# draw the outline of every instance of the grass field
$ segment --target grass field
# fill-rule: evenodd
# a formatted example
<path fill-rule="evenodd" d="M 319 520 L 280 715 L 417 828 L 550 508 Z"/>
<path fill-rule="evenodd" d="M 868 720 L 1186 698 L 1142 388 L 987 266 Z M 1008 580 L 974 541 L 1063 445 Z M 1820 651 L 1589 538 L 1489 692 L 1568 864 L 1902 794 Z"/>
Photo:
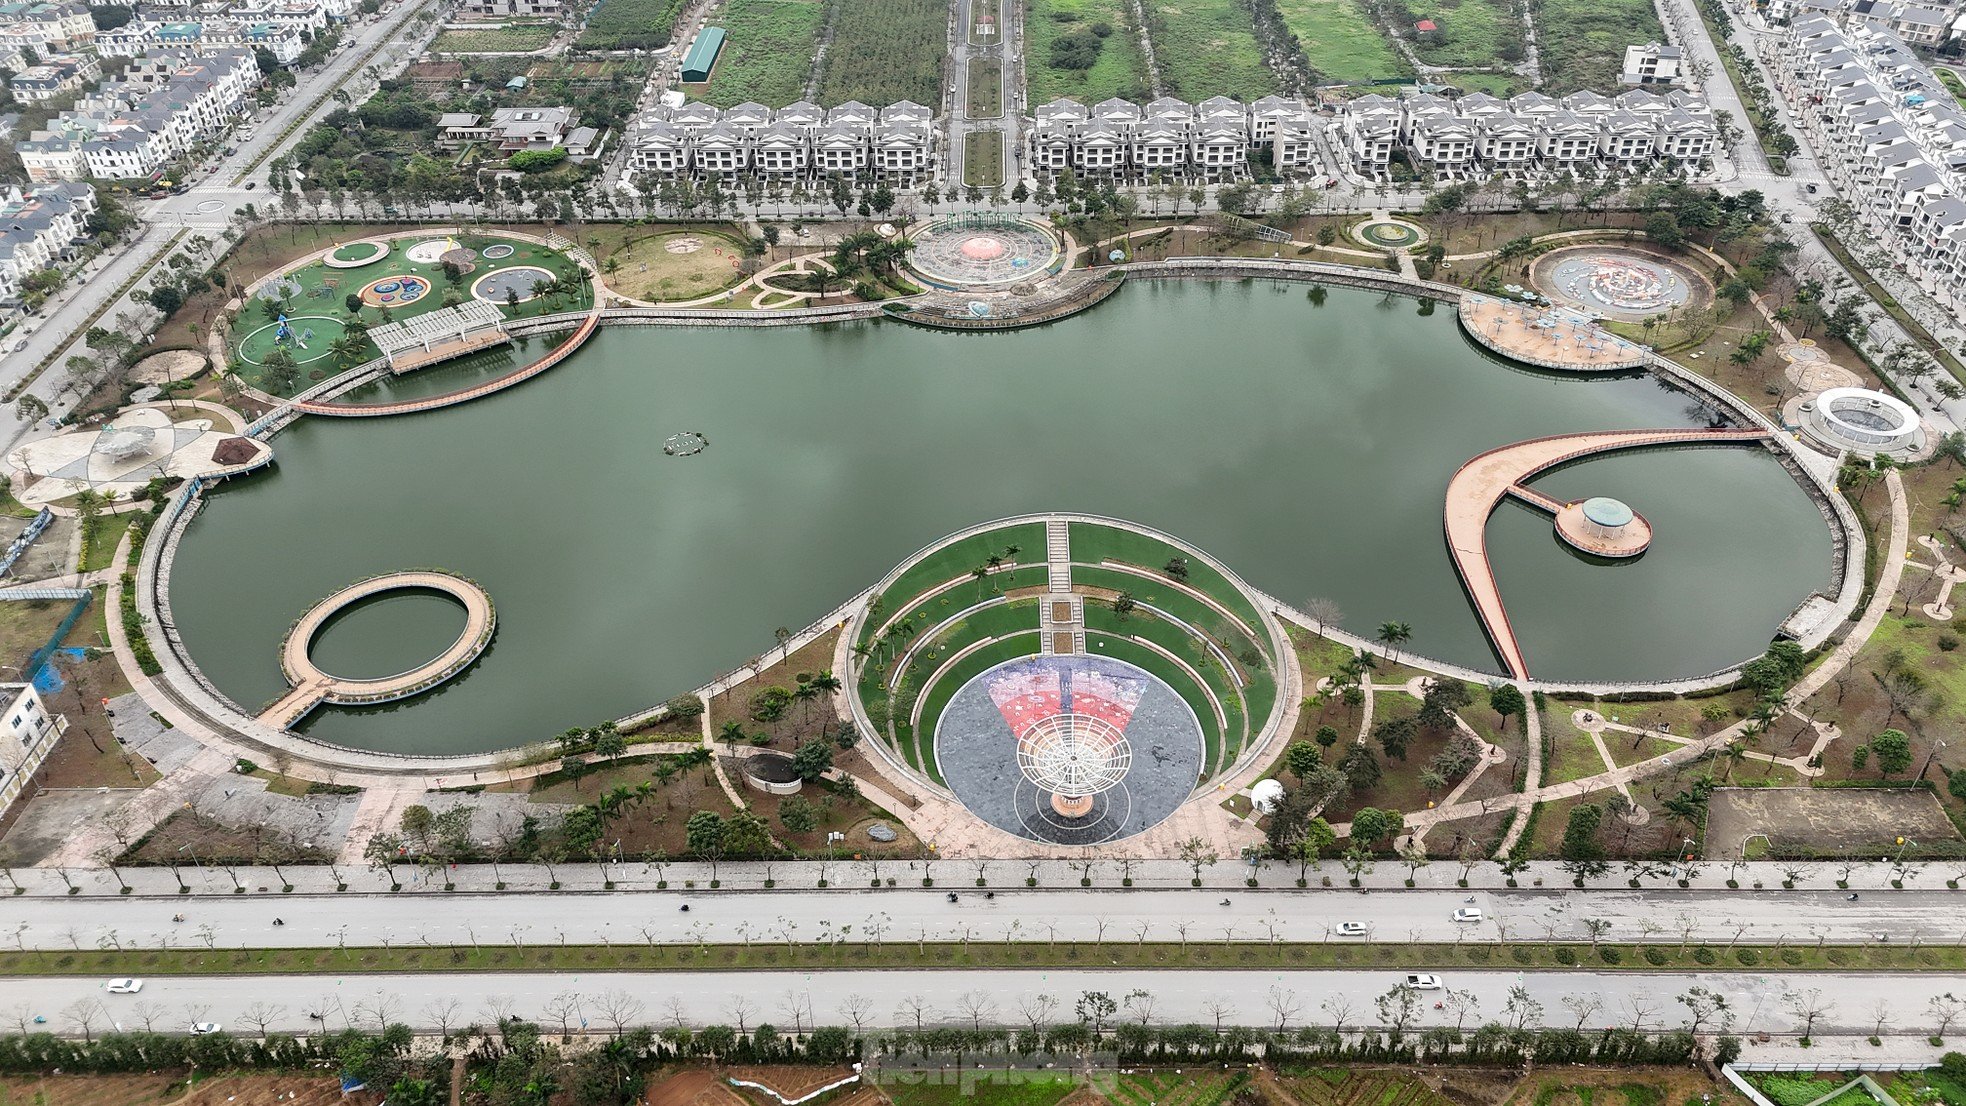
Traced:
<path fill-rule="evenodd" d="M 609 287 L 634 298 L 658 302 L 696 299 L 736 283 L 744 274 L 732 263 L 743 255 L 736 241 L 700 232 L 679 232 L 654 235 L 629 243 L 598 258 Z"/>
<path fill-rule="evenodd" d="M 1359 82 L 1405 75 L 1409 68 L 1397 56 L 1365 14 L 1358 0 L 1275 0 L 1288 28 L 1297 36 L 1310 66 L 1329 80 Z"/>
<path fill-rule="evenodd" d="M 449 30 L 442 31 L 433 42 L 430 48 L 433 53 L 526 53 L 546 47 L 554 39 L 557 29 L 551 25 L 537 24 L 523 24 L 493 29 Z"/>
<path fill-rule="evenodd" d="M 987 1073 L 977 1071 L 974 1078 L 957 1081 L 933 1077 L 925 1078 L 910 1072 L 889 1072 L 880 1087 L 895 1106 L 1053 1106 L 1074 1089 L 1076 1082 L 1071 1076 L 1020 1072 L 1005 1074 L 1001 1083 L 991 1080 Z"/>
<path fill-rule="evenodd" d="M 1178 0 L 1147 4 L 1151 40 L 1167 94 L 1193 101 L 1224 94 L 1247 102 L 1276 91 L 1274 76 L 1265 64 L 1253 32 L 1248 8 L 1234 0 Z"/>
<path fill-rule="evenodd" d="M 1524 29 L 1501 0 L 1458 0 L 1450 5 L 1444 0 L 1442 5 L 1429 11 L 1440 30 L 1434 34 L 1422 37 L 1414 43 L 1415 53 L 1428 65 L 1466 67 L 1504 66 L 1511 63 L 1503 56 L 1506 47 L 1510 53 L 1520 53 Z"/>
<path fill-rule="evenodd" d="M 575 45 L 584 49 L 657 49 L 668 44 L 676 22 L 684 6 L 684 0 L 602 0 L 593 10 Z"/>
<path fill-rule="evenodd" d="M 824 18 L 824 7 L 815 0 L 729 0 L 715 22 L 726 30 L 727 38 L 709 83 L 696 91 L 699 98 L 723 108 L 752 100 L 777 109 L 802 98 Z"/>
<path fill-rule="evenodd" d="M 933 109 L 940 104 L 949 10 L 944 0 L 833 0 L 832 29 L 820 83 L 819 103 L 831 105 L 854 99 L 876 107 L 908 99 Z"/>
<path fill-rule="evenodd" d="M 996 118 L 1003 114 L 1001 61 L 993 59 L 977 59 L 969 63 L 967 91 L 968 111 L 973 118 Z"/>
<path fill-rule="evenodd" d="M 966 135 L 963 178 L 965 185 L 988 189 L 1001 186 L 1004 182 L 1004 143 L 1002 131 L 977 131 Z"/>
<path fill-rule="evenodd" d="M 1026 53 L 1025 58 L 1029 103 L 1034 107 L 1061 97 L 1075 98 L 1088 105 L 1113 97 L 1125 97 L 1141 102 L 1151 99 L 1144 60 L 1131 31 L 1122 0 L 1027 0 L 1025 22 Z M 1112 30 L 1102 41 L 1095 63 L 1089 69 L 1079 70 L 1053 66 L 1054 46 L 1061 37 L 1088 29 L 1102 22 Z"/>
<path fill-rule="evenodd" d="M 1540 41 L 1543 91 L 1556 96 L 1583 88 L 1611 94 L 1620 90 L 1618 79 L 1625 47 L 1631 44 L 1664 41 L 1666 36 L 1651 0 L 1530 0 Z"/>

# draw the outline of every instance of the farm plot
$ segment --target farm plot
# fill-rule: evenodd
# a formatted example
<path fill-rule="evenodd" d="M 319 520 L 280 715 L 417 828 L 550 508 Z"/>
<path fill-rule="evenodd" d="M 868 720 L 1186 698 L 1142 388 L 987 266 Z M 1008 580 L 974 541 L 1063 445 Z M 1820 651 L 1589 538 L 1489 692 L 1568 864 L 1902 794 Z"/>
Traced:
<path fill-rule="evenodd" d="M 1543 91 L 1556 95 L 1584 89 L 1611 94 L 1620 90 L 1618 80 L 1624 50 L 1629 44 L 1665 41 L 1664 31 L 1651 0 L 1531 0 L 1541 51 L 1541 67 L 1546 79 Z"/>
<path fill-rule="evenodd" d="M 590 16 L 576 43 L 577 48 L 599 50 L 622 49 L 657 49 L 667 45 L 685 0 L 601 0 Z"/>
<path fill-rule="evenodd" d="M 1151 98 L 1145 64 L 1123 0 L 1027 0 L 1025 12 L 1026 72 L 1029 102 L 1034 106 L 1067 96 L 1088 105 L 1117 96 L 1144 102 Z"/>
<path fill-rule="evenodd" d="M 832 0 L 831 37 L 826 50 L 820 84 L 820 102 L 829 105 L 855 100 L 877 107 L 905 99 L 933 108 L 941 102 L 949 11 L 946 0 Z"/>
<path fill-rule="evenodd" d="M 1180 0 L 1146 5 L 1154 53 L 1166 94 L 1193 101 L 1219 95 L 1250 101 L 1276 91 L 1275 77 L 1265 64 L 1252 28 L 1249 8 L 1235 0 Z"/>
<path fill-rule="evenodd" d="M 714 22 L 725 29 L 727 38 L 708 85 L 698 93 L 702 100 L 726 108 L 749 100 L 780 108 L 802 98 L 824 19 L 824 7 L 814 0 L 730 0 Z"/>
<path fill-rule="evenodd" d="M 544 48 L 551 43 L 556 34 L 555 26 L 540 24 L 521 24 L 492 28 L 478 28 L 442 31 L 431 44 L 431 52 L 439 54 L 474 53 L 526 53 Z"/>
<path fill-rule="evenodd" d="M 1297 36 L 1309 66 L 1327 80 L 1347 82 L 1363 82 L 1405 75 L 1410 68 L 1396 55 L 1360 5 L 1359 0 L 1276 0 L 1278 10 L 1290 31 Z"/>

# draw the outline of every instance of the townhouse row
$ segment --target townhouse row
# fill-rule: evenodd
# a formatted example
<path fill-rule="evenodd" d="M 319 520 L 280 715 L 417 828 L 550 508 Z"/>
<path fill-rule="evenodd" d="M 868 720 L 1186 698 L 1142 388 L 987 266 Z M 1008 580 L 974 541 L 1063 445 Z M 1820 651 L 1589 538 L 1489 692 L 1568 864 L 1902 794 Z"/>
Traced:
<path fill-rule="evenodd" d="M 0 200 L 0 304 L 18 303 L 26 280 L 35 273 L 72 259 L 87 240 L 87 219 L 97 209 L 93 187 L 74 181 L 37 186 L 26 191 L 11 185 Z"/>
<path fill-rule="evenodd" d="M 1881 23 L 1856 22 L 1844 27 L 1824 16 L 1794 22 L 1783 37 L 1776 80 L 1828 173 L 1869 231 L 1893 247 L 1925 290 L 1955 304 L 1966 281 L 1966 114 L 1931 71 L 1893 30 Z"/>
<path fill-rule="evenodd" d="M 750 175 L 782 181 L 826 179 L 836 174 L 849 181 L 872 178 L 905 188 L 932 176 L 938 161 L 938 137 L 930 108 L 905 100 L 879 109 L 851 100 L 829 110 L 803 101 L 775 110 L 750 102 L 723 110 L 698 102 L 662 107 L 638 117 L 630 126 L 626 143 L 629 169 L 662 181 L 682 178 L 728 180 Z"/>
<path fill-rule="evenodd" d="M 35 56 L 77 52 L 91 45 L 97 32 L 86 5 L 72 2 L 48 2 L 26 3 L 0 3 L 0 56 L 31 51 Z"/>
<path fill-rule="evenodd" d="M 153 50 L 134 60 L 124 73 L 16 145 L 30 180 L 37 182 L 91 178 L 117 180 L 145 178 L 161 171 L 200 142 L 220 137 L 243 110 L 262 76 L 253 51 L 242 47 L 203 53 L 175 50 Z"/>
<path fill-rule="evenodd" d="M 1451 178 L 1478 173 L 1576 170 L 1598 164 L 1632 168 L 1663 160 L 1692 166 L 1712 157 L 1719 135 L 1705 98 L 1693 93 L 1634 90 L 1612 98 L 1585 92 L 1558 99 L 1529 92 L 1506 101 L 1480 92 L 1452 99 L 1419 93 L 1397 97 L 1368 95 L 1335 107 L 1319 108 L 1295 99 L 1271 95 L 1247 105 L 1223 96 L 1192 104 L 1165 97 L 1142 106 L 1121 98 L 1103 101 L 1089 108 L 1067 98 L 1039 106 L 1029 127 L 1028 165 L 1036 173 L 1055 174 L 1069 168 L 1076 173 L 1137 179 L 1157 176 L 1231 181 L 1247 173 L 1251 157 L 1265 153 L 1278 173 L 1319 172 L 1326 164 L 1324 148 L 1360 176 L 1388 177 L 1395 155 L 1403 153 L 1414 166 Z"/>

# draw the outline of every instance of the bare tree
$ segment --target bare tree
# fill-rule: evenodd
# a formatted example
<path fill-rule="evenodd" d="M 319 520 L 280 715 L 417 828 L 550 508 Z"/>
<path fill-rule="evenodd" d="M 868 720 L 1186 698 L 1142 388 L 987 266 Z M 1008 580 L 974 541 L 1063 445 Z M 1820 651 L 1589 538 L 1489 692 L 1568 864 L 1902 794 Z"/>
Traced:
<path fill-rule="evenodd" d="M 1313 596 L 1307 599 L 1302 612 L 1312 620 L 1316 632 L 1321 635 L 1329 628 L 1333 628 L 1342 623 L 1343 613 L 1338 603 L 1334 599 Z"/>
<path fill-rule="evenodd" d="M 1286 1028 L 1288 1021 L 1300 1011 L 1301 1005 L 1295 991 L 1272 984 L 1267 993 L 1267 1004 L 1275 1019 L 1273 1030 L 1280 1033 Z"/>
<path fill-rule="evenodd" d="M 837 1008 L 841 1016 L 852 1025 L 856 1036 L 862 1035 L 872 1010 L 872 1001 L 866 996 L 856 992 L 848 994 L 842 998 Z"/>
<path fill-rule="evenodd" d="M 570 1035 L 572 1021 L 579 1017 L 580 1001 L 578 994 L 570 990 L 565 990 L 554 995 L 545 1002 L 542 1008 L 545 1019 L 557 1023 L 563 1040 Z"/>
<path fill-rule="evenodd" d="M 427 1024 L 437 1027 L 441 1036 L 448 1038 L 451 1025 L 455 1023 L 462 1008 L 462 1003 L 456 997 L 443 996 L 433 999 L 423 1007 L 421 1012 Z"/>
<path fill-rule="evenodd" d="M 687 1007 L 681 995 L 672 993 L 665 1002 L 665 1008 L 670 1024 L 677 1029 L 686 1028 L 688 1024 Z"/>
<path fill-rule="evenodd" d="M 596 1006 L 601 1015 L 610 1024 L 614 1036 L 618 1037 L 624 1032 L 627 1024 L 640 1021 L 645 1011 L 645 1004 L 633 994 L 625 990 L 617 988 L 603 992 L 596 1001 Z"/>
<path fill-rule="evenodd" d="M 366 1001 L 357 1004 L 356 1011 L 360 1015 L 365 1009 L 375 1020 L 378 1031 L 384 1029 L 399 1020 L 402 1007 L 400 997 L 378 988 Z"/>
<path fill-rule="evenodd" d="M 980 1033 L 983 1020 L 994 1017 L 997 1007 L 994 999 L 986 992 L 979 990 L 969 990 L 959 995 L 956 1001 L 957 1010 L 971 1022 L 972 1030 Z"/>
<path fill-rule="evenodd" d="M 897 1024 L 912 1022 L 915 1031 L 918 1035 L 923 1031 L 930 1009 L 926 999 L 917 993 L 902 998 L 896 1006 Z"/>
<path fill-rule="evenodd" d="M 1647 1022 L 1651 1020 L 1657 1011 L 1656 999 L 1649 992 L 1637 991 L 1627 995 L 1623 1002 L 1631 1018 L 1630 1031 L 1636 1033 L 1642 1031 Z"/>
<path fill-rule="evenodd" d="M 1151 993 L 1143 989 L 1135 989 L 1126 996 L 1123 1003 L 1130 1016 L 1136 1018 L 1141 1026 L 1147 1026 L 1151 1021 L 1157 1005 L 1157 1000 Z"/>
<path fill-rule="evenodd" d="M 508 995 L 497 994 L 487 996 L 481 1009 L 485 1020 L 494 1026 L 502 1028 L 513 1017 L 514 999 Z"/>
<path fill-rule="evenodd" d="M 147 999 L 134 1003 L 131 1009 L 135 1020 L 142 1025 L 146 1032 L 155 1032 L 157 1023 L 165 1012 L 164 1007 Z M 20 1031 L 24 1033 L 28 1031 L 24 1023 Z"/>
<path fill-rule="evenodd" d="M 1895 1011 L 1895 1006 L 1892 1000 L 1887 998 L 1879 998 L 1871 1005 L 1870 1012 L 1873 1022 L 1873 1030 L 1871 1036 L 1875 1038 L 1880 1038 L 1886 1025 Z"/>
<path fill-rule="evenodd" d="M 1021 995 L 1017 1001 L 1018 1012 L 1026 1021 L 1034 1035 L 1042 1032 L 1058 1005 L 1058 1000 L 1049 994 L 1040 993 Z"/>
<path fill-rule="evenodd" d="M 92 1043 L 93 1029 L 102 1013 L 100 1003 L 91 996 L 77 999 L 62 1010 L 62 1016 L 72 1030 L 79 1032 L 84 1037 L 85 1043 Z"/>
<path fill-rule="evenodd" d="M 1203 1008 L 1213 1019 L 1214 1031 L 1218 1036 L 1222 1031 L 1222 1027 L 1224 1020 L 1234 1012 L 1235 1006 L 1227 999 L 1220 996 L 1215 996 L 1204 1001 Z"/>
<path fill-rule="evenodd" d="M 241 1019 L 257 1028 L 259 1034 L 263 1039 L 267 1036 L 270 1024 L 276 1022 L 285 1012 L 286 1008 L 280 1005 L 268 1003 L 264 1001 L 254 1001 L 241 1012 Z"/>
<path fill-rule="evenodd" d="M 802 1034 L 811 1012 L 811 1001 L 809 992 L 787 989 L 781 996 L 781 1008 L 792 1023 L 794 1035 Z"/>
<path fill-rule="evenodd" d="M 1943 994 L 1932 996 L 1928 1001 L 1928 1009 L 1935 1022 L 1934 1035 L 1943 1038 L 1948 1032 L 1952 1023 L 1966 1011 L 1966 1003 L 1949 992 Z"/>
<path fill-rule="evenodd" d="M 1358 1013 L 1356 1006 L 1347 998 L 1338 994 L 1331 994 L 1319 1006 L 1332 1021 L 1334 1031 L 1341 1034 L 1345 1031 L 1345 1027 Z"/>
<path fill-rule="evenodd" d="M 1602 996 L 1597 993 L 1568 994 L 1558 1001 L 1576 1018 L 1576 1029 L 1582 1030 L 1586 1021 L 1601 1011 L 1604 1005 Z"/>
<path fill-rule="evenodd" d="M 1783 1003 L 1801 1024 L 1801 1035 L 1805 1038 L 1812 1036 L 1815 1022 L 1829 1013 L 1835 1004 L 1825 998 L 1821 990 L 1816 987 L 1802 991 L 1791 991 L 1783 997 Z"/>
<path fill-rule="evenodd" d="M 725 1007 L 725 1011 L 730 1020 L 736 1023 L 739 1036 L 749 1035 L 748 1021 L 755 1012 L 755 1005 L 748 997 L 734 994 L 729 997 Z"/>

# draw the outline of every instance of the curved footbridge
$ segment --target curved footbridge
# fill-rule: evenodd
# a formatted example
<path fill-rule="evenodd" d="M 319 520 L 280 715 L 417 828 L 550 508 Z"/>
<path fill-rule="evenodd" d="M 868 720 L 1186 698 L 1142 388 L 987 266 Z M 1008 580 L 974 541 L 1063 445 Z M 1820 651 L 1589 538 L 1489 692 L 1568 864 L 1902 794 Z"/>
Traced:
<path fill-rule="evenodd" d="M 1572 505 L 1525 486 L 1525 482 L 1553 467 L 1588 456 L 1611 451 L 1652 446 L 1760 441 L 1771 437 L 1769 430 L 1748 429 L 1659 429 L 1576 433 L 1528 440 L 1486 451 L 1464 464 L 1449 481 L 1445 505 L 1445 533 L 1451 557 L 1488 636 L 1512 678 L 1528 679 L 1527 663 L 1500 596 L 1486 548 L 1485 529 L 1493 510 L 1509 494 L 1558 516 Z"/>
<path fill-rule="evenodd" d="M 435 687 L 468 667 L 487 648 L 495 628 L 495 609 L 487 592 L 474 582 L 448 572 L 410 571 L 382 574 L 348 585 L 314 605 L 293 624 L 281 646 L 281 667 L 292 689 L 258 716 L 259 722 L 286 730 L 319 704 L 370 705 L 405 698 Z M 467 617 L 463 632 L 443 653 L 426 663 L 396 675 L 374 679 L 348 679 L 327 674 L 311 661 L 312 641 L 330 618 L 355 604 L 378 595 L 397 590 L 439 591 L 463 605 Z"/>

